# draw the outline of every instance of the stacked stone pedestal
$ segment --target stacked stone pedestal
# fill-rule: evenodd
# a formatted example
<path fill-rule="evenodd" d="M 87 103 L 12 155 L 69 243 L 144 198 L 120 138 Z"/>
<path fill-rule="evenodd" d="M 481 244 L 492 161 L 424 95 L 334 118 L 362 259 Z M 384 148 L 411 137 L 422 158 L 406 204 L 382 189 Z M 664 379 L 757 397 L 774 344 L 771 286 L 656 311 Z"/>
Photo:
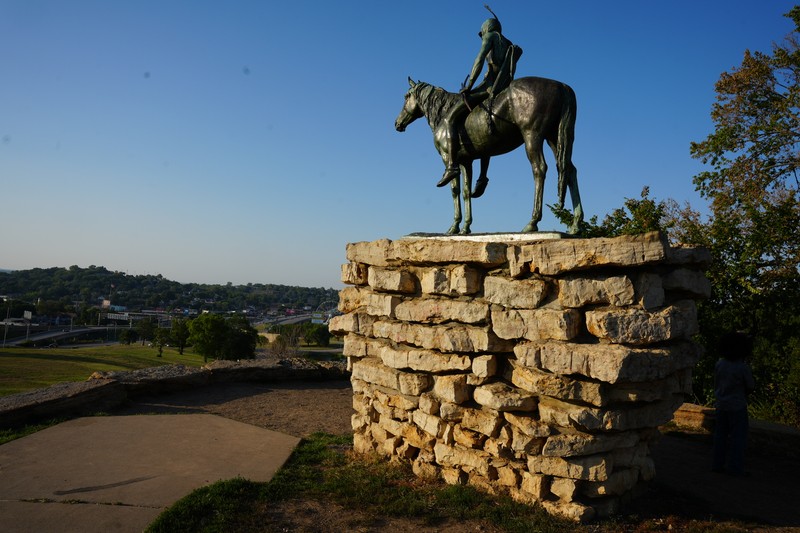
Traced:
<path fill-rule="evenodd" d="M 695 300 L 707 297 L 711 288 L 703 273 L 710 256 L 701 248 L 671 248 L 657 232 L 637 236 L 608 239 L 519 240 L 536 237 L 504 236 L 409 238 L 349 244 L 341 279 L 350 286 L 341 291 L 339 309 L 343 314 L 331 320 L 330 331 L 344 337 L 344 352 L 352 369 L 354 442 L 357 452 L 376 452 L 411 463 L 417 475 L 442 478 L 449 483 L 467 483 L 492 493 L 505 492 L 521 502 L 539 503 L 551 512 L 579 520 L 610 514 L 656 472 L 649 451 L 661 425 L 669 421 L 691 386 L 691 369 L 700 353 L 689 337 L 697 331 Z"/>

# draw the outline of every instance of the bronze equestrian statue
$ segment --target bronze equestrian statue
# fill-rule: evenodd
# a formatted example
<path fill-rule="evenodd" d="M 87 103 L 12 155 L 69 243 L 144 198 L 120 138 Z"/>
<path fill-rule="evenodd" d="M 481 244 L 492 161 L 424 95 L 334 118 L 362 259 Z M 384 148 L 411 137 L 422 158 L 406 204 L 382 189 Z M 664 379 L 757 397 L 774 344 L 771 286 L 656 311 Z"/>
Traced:
<path fill-rule="evenodd" d="M 471 208 L 472 162 L 476 159 L 508 153 L 523 144 L 532 167 L 535 186 L 534 204 L 531 219 L 521 232 L 535 232 L 542 217 L 543 191 L 547 167 L 542 144 L 547 141 L 555 156 L 558 174 L 558 206 L 563 207 L 567 188 L 570 193 L 573 209 L 573 220 L 568 230 L 572 234 L 576 234 L 583 219 L 583 211 L 578 188 L 577 171 L 571 160 L 577 107 L 574 91 L 564 83 L 540 77 L 526 77 L 512 81 L 508 88 L 494 99 L 491 114 L 481 105 L 471 111 L 459 131 L 455 161 L 460 167 L 463 179 L 463 198 L 466 214 L 463 227 L 459 229 L 462 219 L 459 197 L 460 187 L 457 179 L 451 181 L 451 191 L 454 203 L 454 221 L 447 234 L 469 234 L 472 220 Z M 415 82 L 409 77 L 410 88 L 406 94 L 403 107 L 395 122 L 396 131 L 404 131 L 409 124 L 420 117 L 426 117 L 433 132 L 435 146 L 444 159 L 447 148 L 442 140 L 441 130 L 444 126 L 444 118 L 453 106 L 461 100 L 461 96 L 423 82 Z M 491 118 L 493 129 L 488 125 Z"/>
<path fill-rule="evenodd" d="M 523 51 L 504 36 L 498 18 L 494 15 L 484 22 L 479 33 L 483 43 L 471 71 L 460 93 L 451 93 L 423 82 L 415 82 L 409 77 L 409 87 L 403 107 L 395 122 L 396 130 L 402 132 L 414 120 L 425 116 L 433 132 L 434 143 L 445 164 L 445 173 L 437 185 L 442 186 L 450 183 L 454 206 L 454 221 L 447 234 L 469 234 L 472 220 L 471 199 L 480 197 L 489 181 L 486 175 L 490 157 L 506 153 L 524 144 L 533 171 L 535 187 L 534 205 L 531 219 L 521 232 L 535 232 L 542 217 L 543 191 L 547 167 L 543 151 L 543 142 L 547 142 L 555 155 L 558 174 L 558 206 L 563 208 L 566 192 L 569 188 L 573 209 L 573 220 L 568 230 L 572 234 L 577 234 L 583 215 L 577 180 L 577 171 L 571 160 L 577 107 L 574 91 L 566 84 L 545 78 L 529 77 L 513 80 L 517 62 Z M 473 193 L 472 188 L 472 161 L 481 159 L 481 173 Z M 473 85 L 482 69 L 484 60 L 487 64 L 487 72 L 482 82 L 472 90 Z M 459 174 L 463 176 L 464 226 L 461 212 Z"/>

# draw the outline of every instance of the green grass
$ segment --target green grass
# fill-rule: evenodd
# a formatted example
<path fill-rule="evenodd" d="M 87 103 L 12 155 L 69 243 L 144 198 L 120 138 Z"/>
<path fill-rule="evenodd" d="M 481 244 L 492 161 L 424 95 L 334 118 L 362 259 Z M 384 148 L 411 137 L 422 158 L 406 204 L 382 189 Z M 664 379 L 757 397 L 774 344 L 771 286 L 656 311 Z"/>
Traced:
<path fill-rule="evenodd" d="M 85 381 L 94 371 L 126 371 L 170 364 L 182 364 L 188 366 L 202 366 L 203 358 L 186 349 L 183 355 L 179 355 L 177 349 L 165 347 L 162 358 L 157 357 L 157 348 L 138 345 L 110 345 L 106 346 L 67 348 L 0 348 L 0 396 L 8 395 L 49 386 L 60 382 L 77 381 Z"/>
<path fill-rule="evenodd" d="M 269 530 L 268 519 L 259 515 L 267 503 L 296 498 L 302 498 L 336 502 L 346 508 L 360 511 L 369 516 L 380 517 L 385 516 L 415 518 L 428 525 L 435 525 L 447 519 L 462 520 L 470 519 L 485 520 L 507 531 L 516 532 L 559 532 L 573 529 L 573 524 L 548 515 L 540 508 L 519 504 L 507 498 L 486 495 L 471 487 L 446 485 L 439 482 L 424 482 L 415 477 L 408 466 L 391 463 L 376 457 L 355 456 L 347 452 L 353 442 L 350 436 L 335 436 L 317 433 L 302 441 L 283 468 L 279 470 L 269 483 L 256 483 L 239 478 L 216 483 L 194 491 L 163 512 L 146 530 L 150 533 L 173 532 L 207 532 Z"/>

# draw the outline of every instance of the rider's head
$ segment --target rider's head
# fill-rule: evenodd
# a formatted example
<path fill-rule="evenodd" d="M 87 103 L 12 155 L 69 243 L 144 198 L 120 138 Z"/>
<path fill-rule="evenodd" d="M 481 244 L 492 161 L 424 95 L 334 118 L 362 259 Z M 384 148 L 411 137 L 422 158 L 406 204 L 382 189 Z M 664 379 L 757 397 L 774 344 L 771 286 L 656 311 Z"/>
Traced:
<path fill-rule="evenodd" d="M 485 20 L 478 35 L 482 38 L 486 34 L 490 32 L 497 32 L 502 33 L 502 28 L 500 23 L 498 19 L 493 17 Z"/>

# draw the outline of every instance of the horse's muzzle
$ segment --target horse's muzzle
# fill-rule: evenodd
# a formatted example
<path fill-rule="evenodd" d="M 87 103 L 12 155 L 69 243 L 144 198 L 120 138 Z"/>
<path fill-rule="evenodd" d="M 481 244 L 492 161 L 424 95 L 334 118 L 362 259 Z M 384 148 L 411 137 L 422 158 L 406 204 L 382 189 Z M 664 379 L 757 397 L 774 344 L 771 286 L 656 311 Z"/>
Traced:
<path fill-rule="evenodd" d="M 406 124 L 401 123 L 400 121 L 396 121 L 395 123 L 395 127 L 396 131 L 400 132 L 404 132 L 406 128 Z"/>

